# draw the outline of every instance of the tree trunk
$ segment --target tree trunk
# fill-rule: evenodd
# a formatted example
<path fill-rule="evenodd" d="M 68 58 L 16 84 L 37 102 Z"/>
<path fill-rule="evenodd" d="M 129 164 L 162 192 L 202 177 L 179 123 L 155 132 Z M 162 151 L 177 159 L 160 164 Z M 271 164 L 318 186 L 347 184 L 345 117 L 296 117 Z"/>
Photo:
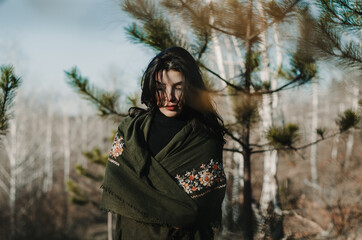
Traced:
<path fill-rule="evenodd" d="M 312 84 L 313 92 L 312 107 L 313 105 L 312 115 L 311 138 L 311 142 L 315 142 L 317 139 L 317 134 L 316 130 L 318 127 L 318 85 L 317 81 L 313 81 Z M 318 180 L 317 159 L 317 144 L 313 144 L 311 147 L 310 159 L 311 173 L 311 181 L 314 186 L 318 186 Z"/>
<path fill-rule="evenodd" d="M 70 169 L 70 147 L 69 124 L 69 117 L 64 111 L 63 114 L 63 145 L 64 163 L 64 183 L 68 181 L 69 177 Z"/>
<path fill-rule="evenodd" d="M 349 130 L 349 132 L 348 137 L 346 145 L 346 153 L 345 166 L 346 170 L 348 170 L 350 166 L 350 164 L 352 153 L 354 141 L 354 132 L 355 132 L 354 128 L 353 128 Z M 357 85 L 353 87 L 352 102 L 352 109 L 355 111 L 359 110 L 358 109 L 359 93 L 359 89 Z"/>
<path fill-rule="evenodd" d="M 244 164 L 244 186 L 243 193 L 244 201 L 243 206 L 244 222 L 243 220 L 244 228 L 244 235 L 245 239 L 250 240 L 254 239 L 254 218 L 252 208 L 252 199 L 251 176 L 251 160 L 250 137 L 251 121 L 250 116 L 243 124 L 242 135 L 241 135 L 244 146 L 243 152 Z M 247 63 L 245 73 L 245 88 L 247 96 L 244 100 L 247 101 L 251 101 L 250 97 L 251 77 L 251 66 Z M 251 28 L 250 24 L 252 17 L 252 0 L 249 0 L 248 5 L 248 19 L 246 35 L 246 39 L 249 39 Z M 246 54 L 246 59 L 249 64 L 252 55 L 251 44 L 250 40 L 245 40 Z"/>
<path fill-rule="evenodd" d="M 268 214 L 268 208 L 270 204 L 273 206 L 273 210 L 280 210 L 278 204 L 278 194 L 277 175 L 278 153 L 276 150 L 264 153 L 264 172 L 262 190 L 260 201 L 260 211 L 266 218 Z M 274 32 L 273 36 L 276 47 L 276 68 L 273 74 L 269 70 L 270 59 L 269 61 L 268 51 L 267 32 L 263 32 L 260 36 L 261 37 L 260 46 L 262 61 L 261 79 L 263 83 L 271 85 L 272 89 L 276 89 L 278 76 L 278 72 L 281 66 L 281 52 L 280 48 L 277 28 L 274 23 Z M 262 121 L 262 128 L 261 130 L 263 142 L 266 142 L 264 134 L 273 124 L 273 113 L 277 105 L 278 96 L 275 92 L 273 95 L 263 95 L 262 100 L 262 107 L 260 113 Z M 263 22 L 265 20 L 264 10 L 261 1 L 258 1 L 258 9 Z"/>
<path fill-rule="evenodd" d="M 251 176 L 251 163 L 250 158 L 251 154 L 249 148 L 243 150 L 244 168 L 244 186 L 243 191 L 244 201 L 243 206 L 244 222 L 243 220 L 244 228 L 244 233 L 245 239 L 250 240 L 252 240 L 254 235 L 254 231 L 253 227 L 254 227 L 253 221 L 254 223 L 254 218 L 252 208 L 252 199 Z M 247 142 L 247 147 L 249 144 L 249 138 L 250 138 L 249 134 L 249 129 L 248 125 L 244 131 L 243 135 L 243 139 L 246 144 Z"/>
<path fill-rule="evenodd" d="M 16 133 L 17 129 L 17 125 L 15 120 L 10 121 L 10 141 L 6 138 L 4 142 L 6 150 L 10 164 L 9 177 L 10 177 L 9 182 L 9 197 L 10 219 L 10 239 L 12 239 L 15 235 L 16 218 L 15 213 L 16 191 L 16 187 L 17 181 L 16 177 L 17 155 L 16 147 L 17 141 L 17 135 Z"/>
<path fill-rule="evenodd" d="M 112 213 L 110 212 L 108 212 L 107 223 L 108 238 L 106 239 L 111 240 L 113 239 L 112 234 Z"/>
<path fill-rule="evenodd" d="M 340 134 L 339 134 L 334 137 L 333 145 L 332 146 L 331 157 L 334 163 L 337 163 L 338 151 L 339 144 L 340 138 Z M 345 108 L 343 103 L 340 103 L 339 107 L 339 111 L 342 113 L 344 111 L 344 107 Z"/>
<path fill-rule="evenodd" d="M 84 112 L 81 117 L 81 137 L 82 141 L 81 146 L 82 152 L 86 151 L 88 146 L 88 117 L 86 113 Z M 81 157 L 82 161 L 81 163 L 83 167 L 87 167 L 88 162 L 84 156 L 82 155 Z"/>
<path fill-rule="evenodd" d="M 48 110 L 47 125 L 46 132 L 45 153 L 45 170 L 44 168 L 45 174 L 45 179 L 43 183 L 43 192 L 46 192 L 52 189 L 53 181 L 53 171 L 52 144 L 52 116 L 51 112 L 50 107 L 50 105 Z"/>
<path fill-rule="evenodd" d="M 240 217 L 240 206 L 239 197 L 241 190 L 243 187 L 243 156 L 239 153 L 233 153 L 232 159 L 234 160 L 233 178 L 232 189 L 232 201 L 231 199 L 232 205 L 232 219 L 235 224 L 239 223 Z M 234 148 L 237 148 L 238 146 L 234 146 Z M 237 145 L 237 143 L 234 143 L 234 145 Z"/>

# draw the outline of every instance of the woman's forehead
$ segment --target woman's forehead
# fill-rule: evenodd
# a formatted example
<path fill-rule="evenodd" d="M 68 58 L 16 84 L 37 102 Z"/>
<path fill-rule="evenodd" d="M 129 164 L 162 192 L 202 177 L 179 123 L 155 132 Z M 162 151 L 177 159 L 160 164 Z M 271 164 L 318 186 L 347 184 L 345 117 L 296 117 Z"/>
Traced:
<path fill-rule="evenodd" d="M 157 75 L 156 81 L 158 84 L 162 84 L 171 85 L 182 84 L 184 81 L 184 77 L 182 73 L 178 71 L 173 70 L 169 70 L 169 71 L 164 70 L 161 72 L 159 72 L 158 77 Z"/>

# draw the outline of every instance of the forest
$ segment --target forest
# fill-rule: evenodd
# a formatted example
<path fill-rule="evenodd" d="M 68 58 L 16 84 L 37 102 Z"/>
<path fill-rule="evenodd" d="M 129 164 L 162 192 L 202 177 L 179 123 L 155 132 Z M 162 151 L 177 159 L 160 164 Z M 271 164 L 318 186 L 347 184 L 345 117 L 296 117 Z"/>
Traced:
<path fill-rule="evenodd" d="M 227 179 L 226 194 L 223 203 L 222 228 L 217 231 L 216 240 L 249 239 L 362 239 L 361 171 L 362 147 L 361 49 L 362 4 L 356 0 L 329 1 L 283 0 L 119 0 L 119 10 L 128 14 L 134 21 L 124 29 L 130 41 L 141 48 L 151 49 L 155 54 L 171 46 L 181 46 L 190 51 L 199 65 L 217 110 L 223 118 L 226 129 L 223 162 Z M 95 85 L 79 67 L 64 69 L 64 76 L 69 88 L 77 94 L 77 102 L 44 92 L 22 92 L 22 84 L 30 80 L 18 75 L 13 62 L 1 62 L 0 97 L 0 239 L 8 240 L 25 239 L 80 239 L 111 240 L 115 222 L 114 215 L 100 210 L 101 186 L 109 152 L 118 124 L 132 106 L 145 107 L 140 104 L 140 91 L 126 93 L 103 89 Z M 77 110 L 72 114 L 67 110 L 70 105 Z M 132 81 L 139 83 L 141 79 L 128 79 Z M 144 71 L 145 65 L 138 70 Z"/>

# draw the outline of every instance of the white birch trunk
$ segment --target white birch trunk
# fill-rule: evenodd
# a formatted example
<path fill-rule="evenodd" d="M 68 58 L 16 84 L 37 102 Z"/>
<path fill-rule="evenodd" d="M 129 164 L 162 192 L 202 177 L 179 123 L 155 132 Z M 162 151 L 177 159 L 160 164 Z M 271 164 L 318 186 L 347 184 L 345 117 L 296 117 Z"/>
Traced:
<path fill-rule="evenodd" d="M 216 59 L 216 63 L 218 70 L 219 75 L 224 79 L 226 79 L 226 71 L 224 65 L 224 61 L 223 59 L 221 45 L 218 37 L 215 32 L 211 30 L 214 54 Z M 233 160 L 232 158 L 232 154 L 225 154 L 223 160 L 225 168 L 226 175 L 229 179 L 230 174 L 232 174 L 231 168 Z M 228 218 L 229 213 L 228 209 L 232 208 L 232 199 L 229 199 L 229 196 L 227 192 L 226 194 L 223 203 L 222 202 L 223 216 L 224 218 Z M 229 110 L 225 112 L 227 116 L 232 116 L 230 117 L 232 118 L 227 120 L 232 121 L 231 119 L 234 119 L 230 109 L 231 103 L 230 99 L 226 96 L 226 105 L 228 109 Z M 226 90 L 226 86 L 227 87 L 226 83 L 222 82 L 222 88 Z M 211 24 L 215 21 L 211 14 L 210 20 Z M 207 3 L 211 4 L 212 0 L 206 0 Z"/>
<path fill-rule="evenodd" d="M 70 132 L 72 133 L 71 139 L 72 143 L 73 141 L 77 143 L 76 145 L 71 145 L 71 149 L 72 147 L 74 150 L 74 146 L 77 150 L 76 153 L 77 154 L 76 159 L 76 163 L 82 165 L 82 151 L 79 151 L 79 149 L 82 149 L 82 144 L 80 140 L 79 142 L 79 138 L 81 138 L 82 124 L 81 118 L 79 115 L 75 117 L 75 121 L 74 125 L 76 126 L 74 132 Z"/>
<path fill-rule="evenodd" d="M 17 125 L 15 120 L 14 120 L 10 122 L 10 142 L 8 138 L 5 138 L 4 144 L 8 157 L 10 165 L 9 174 L 9 197 L 10 219 L 10 238 L 14 237 L 15 231 L 15 209 L 16 193 L 17 195 L 16 188 L 17 181 L 16 177 L 17 155 L 17 150 L 16 152 L 17 144 L 17 136 L 16 132 L 17 128 Z"/>
<path fill-rule="evenodd" d="M 225 37 L 225 41 L 224 39 L 227 54 L 226 56 L 228 68 L 228 73 L 229 79 L 233 78 L 235 75 L 234 65 L 232 53 L 231 45 L 230 41 L 228 37 Z"/>
<path fill-rule="evenodd" d="M 339 134 L 334 137 L 333 145 L 332 146 L 331 157 L 333 161 L 334 162 L 336 163 L 337 162 L 338 150 L 340 138 L 340 135 Z M 339 111 L 342 113 L 344 111 L 345 107 L 343 103 L 340 103 L 339 107 Z"/>
<path fill-rule="evenodd" d="M 318 85 L 317 81 L 313 81 L 312 84 L 313 93 L 312 102 L 312 116 L 311 137 L 310 141 L 314 143 L 317 139 L 317 134 L 316 130 L 318 127 Z M 314 186 L 318 186 L 318 180 L 317 159 L 317 144 L 313 144 L 311 147 L 310 157 L 311 175 L 311 181 Z"/>
<path fill-rule="evenodd" d="M 69 117 L 64 111 L 63 113 L 63 141 L 64 167 L 64 183 L 68 181 L 69 177 L 70 169 L 70 153 L 71 155 L 70 148 L 70 142 L 69 129 L 70 131 L 69 124 Z"/>
<path fill-rule="evenodd" d="M 45 147 L 45 169 L 44 167 L 45 175 L 45 179 L 43 183 L 43 192 L 46 192 L 52 189 L 53 181 L 53 169 L 52 148 L 52 115 L 50 106 L 49 105 L 47 120 L 46 138 Z"/>
<path fill-rule="evenodd" d="M 243 73 L 244 71 L 245 73 L 245 64 L 243 60 L 241 52 L 239 47 L 238 44 L 237 40 L 235 36 L 232 36 L 231 39 L 232 39 L 232 43 L 233 43 L 236 55 L 237 55 L 238 63 Z"/>
<path fill-rule="evenodd" d="M 272 73 L 271 89 L 276 89 L 277 87 L 278 82 L 279 72 L 282 66 L 282 56 L 278 33 L 279 33 L 278 27 L 275 23 L 273 26 L 273 37 L 275 45 L 276 57 L 276 68 L 273 74 Z M 272 109 L 274 110 L 277 108 L 279 99 L 278 94 L 277 92 L 276 92 L 272 94 Z M 275 111 L 272 111 L 272 120 L 274 119 L 273 116 L 273 112 Z"/>
<path fill-rule="evenodd" d="M 355 129 L 353 128 L 349 130 L 349 132 L 348 137 L 346 145 L 346 152 L 345 167 L 347 170 L 350 166 L 350 164 L 352 153 L 354 141 L 354 137 Z M 353 87 L 352 102 L 352 109 L 355 111 L 359 110 L 358 109 L 359 93 L 359 89 L 357 85 Z"/>
<path fill-rule="evenodd" d="M 272 153 L 268 151 L 264 153 L 264 170 L 262 191 L 260 199 L 260 209 L 262 214 L 266 217 L 269 203 L 273 201 L 274 194 L 276 187 L 276 183 L 274 179 L 273 173 L 276 173 L 276 166 L 273 165 L 271 157 Z M 272 100 L 271 95 L 262 95 L 262 106 L 260 110 L 261 122 L 261 135 L 263 142 L 267 142 L 263 133 L 267 131 L 272 125 Z M 263 32 L 260 36 L 261 67 L 260 76 L 262 83 L 270 85 L 271 79 L 269 69 L 269 61 L 267 45 L 267 32 Z M 265 21 L 265 17 L 263 8 L 262 4 L 259 0 L 257 6 L 259 13 L 263 21 Z"/>
<path fill-rule="evenodd" d="M 83 113 L 82 117 L 81 115 L 81 145 L 82 152 L 86 151 L 87 150 L 88 138 L 88 120 L 88 116 L 86 113 Z M 88 163 L 86 159 L 82 153 L 81 157 L 82 161 L 82 166 L 86 167 Z"/>
<path fill-rule="evenodd" d="M 231 201 L 232 205 L 232 219 L 235 224 L 238 220 L 240 216 L 240 205 L 239 198 L 240 192 L 243 186 L 244 186 L 243 181 L 244 167 L 242 154 L 238 153 L 233 153 L 232 158 L 234 161 L 233 177 L 232 190 L 232 197 Z M 234 149 L 238 147 L 236 143 L 235 142 L 234 147 Z"/>
<path fill-rule="evenodd" d="M 108 239 L 108 240 L 112 240 L 113 239 L 112 234 L 112 213 L 110 212 L 108 212 L 107 223 Z"/>

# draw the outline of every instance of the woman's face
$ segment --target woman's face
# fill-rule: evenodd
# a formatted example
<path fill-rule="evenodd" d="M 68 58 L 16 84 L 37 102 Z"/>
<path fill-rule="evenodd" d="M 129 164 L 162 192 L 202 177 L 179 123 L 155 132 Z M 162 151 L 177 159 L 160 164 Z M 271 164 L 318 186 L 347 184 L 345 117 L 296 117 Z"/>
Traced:
<path fill-rule="evenodd" d="M 168 70 L 170 71 L 162 70 L 164 71 L 159 75 L 163 77 L 156 79 L 156 87 L 157 91 L 156 96 L 159 109 L 165 116 L 170 117 L 174 117 L 181 113 L 182 107 L 182 101 L 183 91 L 184 79 L 183 74 L 179 72 L 174 70 Z"/>

